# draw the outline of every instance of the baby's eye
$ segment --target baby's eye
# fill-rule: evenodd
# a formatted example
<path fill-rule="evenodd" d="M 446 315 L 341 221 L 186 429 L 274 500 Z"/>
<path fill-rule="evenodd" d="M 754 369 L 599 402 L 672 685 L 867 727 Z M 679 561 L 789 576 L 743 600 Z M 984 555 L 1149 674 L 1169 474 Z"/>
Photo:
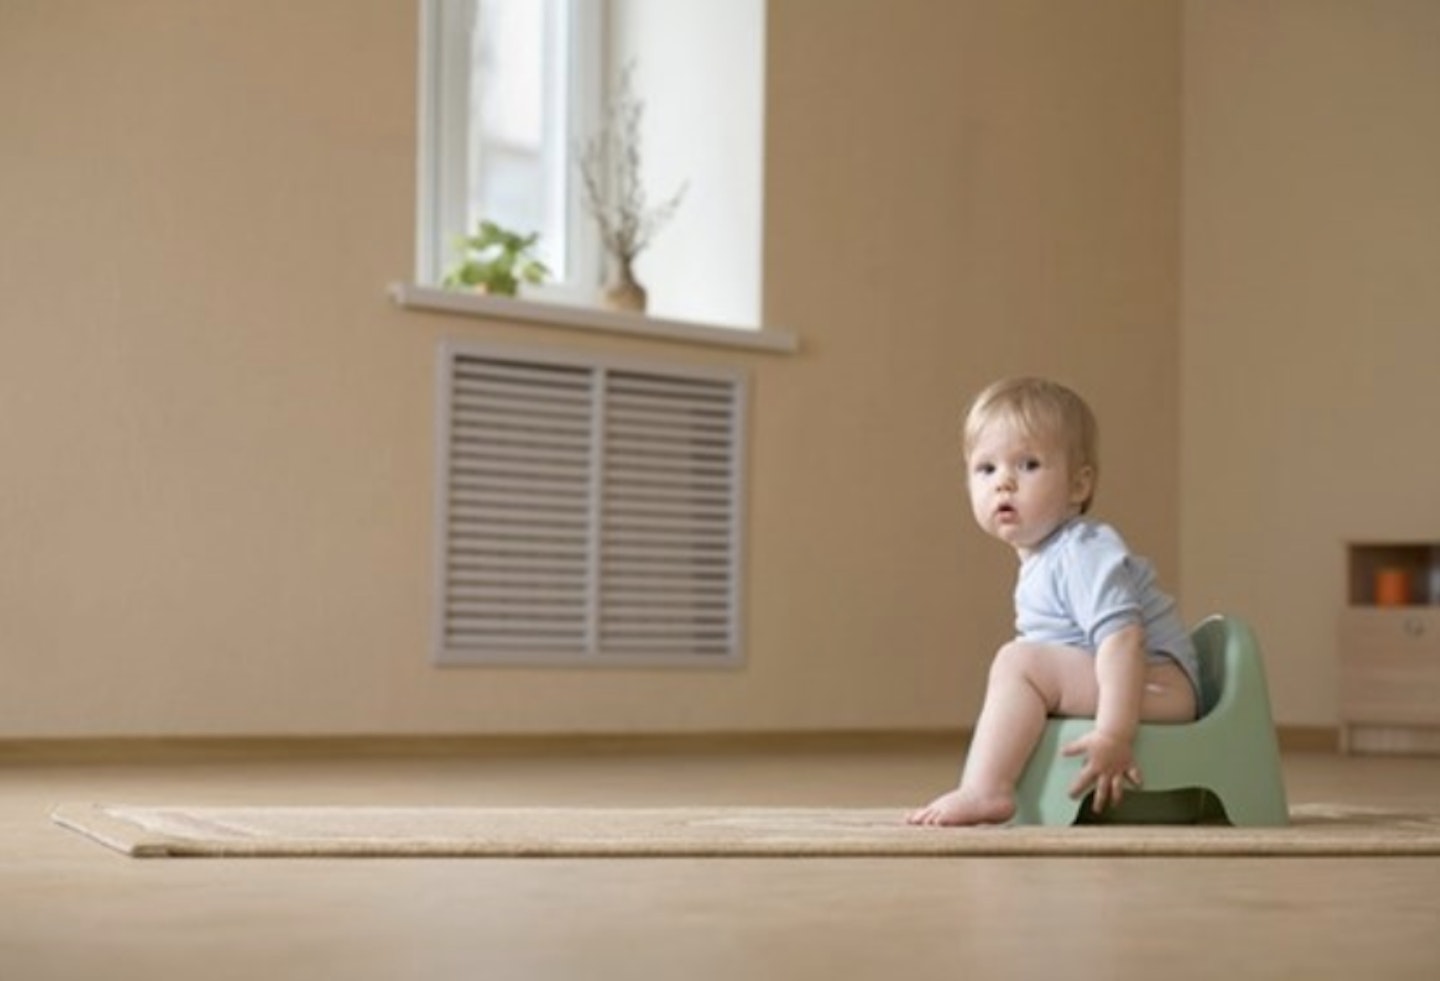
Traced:
<path fill-rule="evenodd" d="M 1041 461 L 1036 458 L 1026 458 L 1020 462 L 1020 470 L 1023 472 L 1033 472 L 1041 469 L 1042 465 Z"/>
<path fill-rule="evenodd" d="M 988 476 L 993 474 L 996 468 L 993 463 L 985 462 L 981 462 L 974 466 L 973 471 L 976 475 L 983 476 Z"/>

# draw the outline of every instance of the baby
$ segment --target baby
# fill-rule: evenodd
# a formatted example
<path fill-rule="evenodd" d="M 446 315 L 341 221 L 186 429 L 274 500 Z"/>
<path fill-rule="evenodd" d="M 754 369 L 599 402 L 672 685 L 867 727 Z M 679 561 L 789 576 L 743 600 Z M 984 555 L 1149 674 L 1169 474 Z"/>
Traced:
<path fill-rule="evenodd" d="M 1097 428 L 1092 411 L 1078 395 L 1057 383 L 1036 379 L 1015 379 L 994 383 L 976 398 L 965 421 L 964 446 L 971 506 L 980 528 L 1015 549 L 1021 563 L 1015 594 L 1017 639 L 1003 646 L 995 656 L 959 786 L 909 815 L 908 822 L 921 825 L 971 825 L 1006 823 L 1015 813 L 1014 789 L 1050 715 L 1095 718 L 1094 729 L 1063 748 L 1065 755 L 1084 757 L 1084 765 L 1069 791 L 1075 798 L 1093 790 L 1093 809 L 1098 812 L 1121 802 L 1127 787 L 1139 787 L 1142 777 L 1131 750 L 1139 721 L 1183 722 L 1196 718 L 1199 668 L 1191 641 L 1171 598 L 1159 590 L 1149 562 L 1131 554 L 1115 529 L 1086 517 L 1098 479 Z"/>

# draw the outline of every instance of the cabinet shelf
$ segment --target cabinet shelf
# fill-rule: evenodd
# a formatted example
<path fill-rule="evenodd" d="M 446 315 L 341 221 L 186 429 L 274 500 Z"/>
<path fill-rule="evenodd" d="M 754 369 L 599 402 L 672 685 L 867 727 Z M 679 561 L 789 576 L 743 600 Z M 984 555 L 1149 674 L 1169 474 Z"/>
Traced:
<path fill-rule="evenodd" d="M 1356 543 L 1348 545 L 1348 603 L 1353 606 L 1440 606 L 1440 543 Z M 1401 574 L 1405 583 L 1405 603 L 1385 602 L 1380 584 L 1382 577 L 1388 574 Z"/>
<path fill-rule="evenodd" d="M 1339 628 L 1341 746 L 1347 752 L 1406 753 L 1440 753 L 1440 542 L 1400 543 L 1353 543 L 1347 546 L 1347 604 L 1341 614 Z"/>

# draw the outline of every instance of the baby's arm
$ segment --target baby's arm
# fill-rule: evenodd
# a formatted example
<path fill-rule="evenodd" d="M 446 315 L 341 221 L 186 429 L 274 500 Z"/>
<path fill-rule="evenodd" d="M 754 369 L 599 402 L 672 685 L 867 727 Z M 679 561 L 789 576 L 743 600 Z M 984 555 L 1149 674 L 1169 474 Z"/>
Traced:
<path fill-rule="evenodd" d="M 1133 758 L 1132 745 L 1139 722 L 1146 670 L 1144 627 L 1134 624 L 1113 633 L 1102 642 L 1096 654 L 1096 671 L 1098 698 L 1095 729 L 1063 748 L 1066 756 L 1084 755 L 1085 763 L 1070 789 L 1072 796 L 1079 796 L 1094 787 L 1094 811 L 1099 812 L 1123 799 L 1126 781 L 1137 787 L 1143 778 Z"/>

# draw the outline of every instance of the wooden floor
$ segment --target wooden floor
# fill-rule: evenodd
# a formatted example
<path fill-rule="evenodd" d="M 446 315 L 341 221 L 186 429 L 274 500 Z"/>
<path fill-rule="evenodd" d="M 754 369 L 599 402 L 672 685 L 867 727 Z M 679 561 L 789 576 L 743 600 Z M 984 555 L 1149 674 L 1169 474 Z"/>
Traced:
<path fill-rule="evenodd" d="M 0 977 L 9 981 L 118 978 L 165 979 L 571 979 L 1048 978 L 1061 979 L 1440 979 L 1440 859 L 1182 859 L 130 860 L 48 824 L 48 809 L 62 802 L 650 805 L 712 804 L 896 806 L 918 803 L 954 777 L 957 754 L 950 747 L 916 745 L 881 749 L 510 754 L 465 758 L 4 766 L 0 774 Z M 1292 755 L 1285 760 L 1291 802 L 1349 801 L 1440 810 L 1440 760 Z"/>

